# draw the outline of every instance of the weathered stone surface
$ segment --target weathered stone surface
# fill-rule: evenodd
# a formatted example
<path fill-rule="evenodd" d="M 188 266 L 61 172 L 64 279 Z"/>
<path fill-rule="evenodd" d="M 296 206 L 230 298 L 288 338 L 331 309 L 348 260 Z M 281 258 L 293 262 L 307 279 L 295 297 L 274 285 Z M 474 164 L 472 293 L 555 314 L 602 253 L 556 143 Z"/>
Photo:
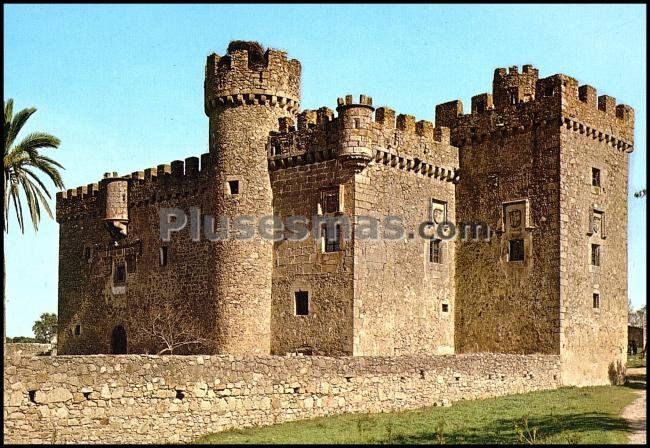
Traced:
<path fill-rule="evenodd" d="M 346 412 L 375 412 L 409 409 L 441 403 L 552 388 L 560 385 L 559 357 L 555 355 L 468 354 L 448 356 L 344 357 L 307 357 L 247 356 L 237 360 L 236 369 L 227 356 L 206 356 L 204 365 L 191 365 L 186 356 L 166 356 L 153 364 L 153 358 L 145 355 L 105 356 L 5 357 L 5 367 L 15 367 L 15 374 L 4 374 L 5 391 L 20 380 L 34 390 L 38 405 L 32 403 L 20 391 L 11 391 L 4 408 L 4 438 L 9 443 L 51 443 L 53 427 L 59 441 L 79 443 L 97 441 L 104 443 L 166 443 L 171 434 L 177 434 L 178 442 L 188 442 L 205 433 Z M 118 359 L 124 368 L 107 376 L 86 376 L 81 383 L 67 379 L 80 377 L 89 365 L 112 366 Z M 185 384 L 185 394 L 179 399 L 175 382 Z M 67 374 L 56 378 L 48 373 L 62 369 Z M 254 376 L 265 366 L 267 374 Z M 44 380 L 36 380 L 39 373 L 45 373 Z M 147 385 L 157 385 L 153 391 L 147 391 Z M 217 388 L 230 395 L 215 394 Z M 221 382 L 215 386 L 213 378 L 219 378 Z M 82 401 L 71 398 L 84 396 Z M 47 401 L 38 403 L 41 396 Z M 460 374 L 461 382 L 454 380 Z"/>

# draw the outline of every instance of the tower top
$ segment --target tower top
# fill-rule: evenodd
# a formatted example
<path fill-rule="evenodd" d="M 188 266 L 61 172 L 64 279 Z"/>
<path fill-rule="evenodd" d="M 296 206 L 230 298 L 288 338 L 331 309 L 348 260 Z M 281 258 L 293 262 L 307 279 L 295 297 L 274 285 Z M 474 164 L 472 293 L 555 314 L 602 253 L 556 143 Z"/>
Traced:
<path fill-rule="evenodd" d="M 273 49 L 264 49 L 259 43 L 250 41 L 232 41 L 228 47 L 226 55 L 220 56 L 214 53 L 207 57 L 205 76 L 205 108 L 206 114 L 210 115 L 212 110 L 219 105 L 227 106 L 236 106 L 246 104 L 262 104 L 285 107 L 293 112 L 299 109 L 301 67 L 300 62 L 294 59 L 288 60 L 286 52 Z"/>

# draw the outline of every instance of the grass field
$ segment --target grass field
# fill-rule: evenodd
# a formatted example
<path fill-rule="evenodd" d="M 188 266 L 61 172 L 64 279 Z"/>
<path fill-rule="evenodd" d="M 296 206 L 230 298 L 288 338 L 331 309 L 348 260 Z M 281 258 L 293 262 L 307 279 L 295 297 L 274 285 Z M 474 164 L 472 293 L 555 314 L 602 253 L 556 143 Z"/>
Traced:
<path fill-rule="evenodd" d="M 602 387 L 568 388 L 481 400 L 456 402 L 450 407 L 435 407 L 390 414 L 350 414 L 292 422 L 265 427 L 228 431 L 203 437 L 196 443 L 223 444 L 229 443 L 246 444 L 281 443 L 287 444 L 306 443 L 394 443 L 398 444 L 479 443 L 511 444 L 522 443 L 625 443 L 629 432 L 627 424 L 620 416 L 622 409 L 635 398 L 632 388 L 621 386 L 600 386 Z"/>

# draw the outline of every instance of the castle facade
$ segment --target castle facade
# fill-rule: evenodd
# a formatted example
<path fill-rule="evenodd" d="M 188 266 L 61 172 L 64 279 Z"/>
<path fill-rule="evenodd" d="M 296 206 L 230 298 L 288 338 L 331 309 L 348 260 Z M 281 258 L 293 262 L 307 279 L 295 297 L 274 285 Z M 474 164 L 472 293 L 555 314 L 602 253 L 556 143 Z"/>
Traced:
<path fill-rule="evenodd" d="M 278 50 L 263 51 L 257 44 L 235 41 L 223 57 L 213 54 L 206 61 L 204 109 L 209 119 L 209 153 L 121 176 L 108 172 L 100 182 L 57 194 L 57 220 L 60 224 L 59 279 L 59 354 L 157 352 L 157 341 L 130 317 L 168 302 L 172 309 L 191 309 L 192 328 L 210 345 L 182 348 L 228 354 L 303 354 L 335 356 L 382 356 L 484 352 L 561 354 L 563 384 L 605 384 L 612 365 L 625 361 L 627 338 L 627 201 L 628 155 L 633 149 L 634 110 L 564 74 L 541 78 L 531 65 L 495 70 L 492 93 L 473 96 L 468 114 L 459 100 L 435 107 L 435 124 L 374 105 L 369 96 L 339 98 L 336 112 L 326 107 L 300 112 L 300 63 Z M 192 238 L 193 223 L 171 233 L 168 242 L 161 238 L 162 209 L 181 210 L 201 227 L 222 217 L 309 217 L 304 228 L 317 238 Z M 379 237 L 368 237 L 368 223 L 379 222 Z M 423 222 L 441 231 L 424 239 Z M 385 238 L 388 223 L 401 230 Z"/>

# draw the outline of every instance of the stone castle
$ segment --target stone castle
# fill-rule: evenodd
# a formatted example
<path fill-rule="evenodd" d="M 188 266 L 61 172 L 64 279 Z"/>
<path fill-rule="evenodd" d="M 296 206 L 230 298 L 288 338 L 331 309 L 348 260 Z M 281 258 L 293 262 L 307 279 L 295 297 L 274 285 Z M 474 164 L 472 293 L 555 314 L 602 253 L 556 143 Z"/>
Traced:
<path fill-rule="evenodd" d="M 59 281 L 59 354 L 156 353 L 155 343 L 125 316 L 164 301 L 190 307 L 202 337 L 210 341 L 210 354 L 303 354 L 334 356 L 379 356 L 489 352 L 560 355 L 562 384 L 607 384 L 609 368 L 625 358 L 627 339 L 627 199 L 628 155 L 633 149 L 634 110 L 562 73 L 541 79 L 531 65 L 494 70 L 493 91 L 472 97 L 470 113 L 464 114 L 462 101 L 446 102 L 435 107 L 435 124 L 382 107 L 375 109 L 369 96 L 339 98 L 337 108 L 300 111 L 300 63 L 279 50 L 263 50 L 257 43 L 232 41 L 225 56 L 209 55 L 205 72 L 205 111 L 209 119 L 209 153 L 123 176 L 107 173 L 100 182 L 57 194 L 57 220 L 60 224 Z M 342 230 L 322 229 L 322 238 L 299 241 L 262 239 L 192 240 L 189 225 L 163 242 L 160 235 L 160 209 L 175 207 L 189 213 L 197 206 L 202 216 L 348 217 L 352 221 L 351 238 L 341 238 Z M 492 238 L 421 238 L 418 234 L 422 222 L 483 223 L 492 229 Z M 404 238 L 363 239 L 357 217 L 373 217 L 382 222 L 389 215 L 402 217 Z"/>

